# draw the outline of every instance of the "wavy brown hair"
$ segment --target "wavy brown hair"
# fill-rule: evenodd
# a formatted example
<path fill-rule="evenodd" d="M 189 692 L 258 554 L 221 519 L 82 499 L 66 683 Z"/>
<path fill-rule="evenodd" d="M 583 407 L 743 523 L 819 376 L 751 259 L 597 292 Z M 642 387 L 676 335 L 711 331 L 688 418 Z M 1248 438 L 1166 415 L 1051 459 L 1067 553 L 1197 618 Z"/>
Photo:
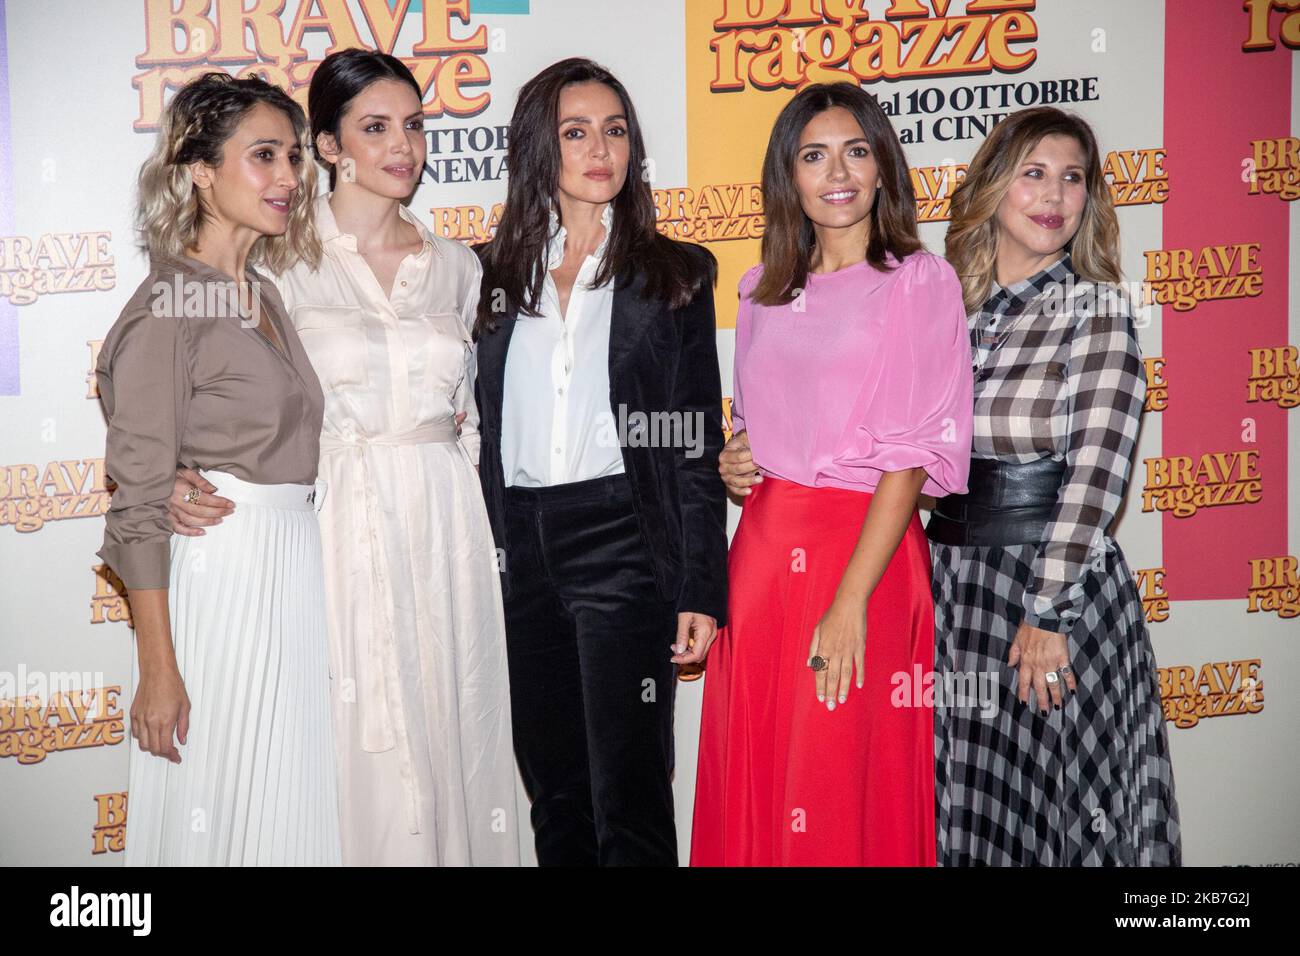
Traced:
<path fill-rule="evenodd" d="M 590 82 L 605 84 L 619 97 L 627 123 L 629 154 L 626 182 L 610 204 L 613 211 L 612 227 L 603 259 L 592 281 L 598 287 L 613 279 L 616 287 L 625 287 L 636 273 L 644 275 L 643 298 L 667 302 L 675 310 L 687 304 L 704 283 L 712 285 L 716 278 L 716 259 L 704 248 L 674 241 L 657 232 L 654 200 L 649 180 L 642 173 L 647 157 L 641 128 L 627 89 L 608 70 L 588 59 L 570 58 L 547 67 L 522 86 L 510 121 L 507 160 L 509 175 L 504 210 L 492 240 L 476 248 L 484 269 L 474 336 L 493 330 L 502 315 L 538 316 L 546 274 L 551 202 L 558 189 L 562 158 L 557 127 L 560 93 L 567 85 Z"/>
<path fill-rule="evenodd" d="M 1066 135 L 1076 140 L 1083 149 L 1087 199 L 1078 231 L 1065 244 L 1077 275 L 1092 282 L 1120 282 L 1119 229 L 1110 191 L 1103 177 L 1100 151 L 1093 131 L 1086 120 L 1053 107 L 1038 107 L 1017 111 L 999 122 L 980 146 L 967 168 L 965 179 L 951 195 L 951 222 L 945 239 L 945 255 L 960 279 L 967 313 L 975 312 L 988 300 L 995 278 L 998 235 L 996 212 L 1026 158 L 1046 135 Z"/>
<path fill-rule="evenodd" d="M 899 260 L 922 247 L 917 232 L 915 197 L 905 156 L 893 126 L 875 98 L 855 84 L 842 82 L 808 85 L 790 100 L 779 114 L 770 135 L 762 171 L 762 190 L 766 222 L 761 249 L 763 274 L 751 298 L 764 305 L 789 303 L 806 283 L 816 242 L 812 223 L 804 211 L 793 175 L 804 128 L 815 116 L 836 106 L 848 110 L 858 123 L 876 161 L 881 181 L 870 211 L 870 228 L 865 258 L 877 269 L 887 271 L 886 252 Z"/>
<path fill-rule="evenodd" d="M 139 171 L 136 225 L 141 247 L 150 254 L 176 256 L 195 246 L 200 231 L 209 215 L 193 182 L 189 166 L 198 161 L 217 168 L 222 162 L 224 145 L 250 110 L 261 102 L 287 114 L 304 161 L 310 147 L 307 122 L 302 108 L 280 89 L 256 77 L 235 79 L 222 72 L 209 72 L 178 90 L 164 111 L 154 149 Z M 314 226 L 313 209 L 317 177 L 315 165 L 307 161 L 301 163 L 301 182 L 294 195 L 285 234 L 261 237 L 251 246 L 249 264 L 262 264 L 279 274 L 301 259 L 314 268 L 319 262 L 322 248 Z"/>

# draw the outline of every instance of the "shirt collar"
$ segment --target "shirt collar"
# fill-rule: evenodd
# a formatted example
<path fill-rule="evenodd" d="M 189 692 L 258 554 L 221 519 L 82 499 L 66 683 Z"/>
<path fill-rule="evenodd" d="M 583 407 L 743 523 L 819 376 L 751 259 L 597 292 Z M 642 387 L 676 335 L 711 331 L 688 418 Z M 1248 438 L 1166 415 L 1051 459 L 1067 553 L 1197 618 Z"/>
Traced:
<path fill-rule="evenodd" d="M 328 201 L 334 193 L 327 193 L 317 197 L 315 213 L 317 231 L 323 244 L 328 244 L 338 241 L 354 252 L 357 250 L 356 236 L 341 232 Z M 398 215 L 414 227 L 423 241 L 423 247 L 419 255 L 424 257 L 430 250 L 441 259 L 441 253 L 430 229 L 403 205 L 398 203 Z"/>
<path fill-rule="evenodd" d="M 992 298 L 1000 301 L 1004 300 L 1012 306 L 1021 305 L 1041 292 L 1051 283 L 1063 281 L 1073 270 L 1070 252 L 1065 252 L 1062 256 L 1043 269 L 1027 278 L 1003 287 L 994 280 L 992 287 Z"/>
<path fill-rule="evenodd" d="M 567 230 L 560 224 L 556 205 L 553 200 L 550 205 L 548 233 L 550 237 L 547 249 L 548 260 L 547 271 L 551 271 L 559 267 L 563 261 L 565 240 L 567 236 Z M 598 260 L 602 259 L 612 233 L 612 222 L 613 216 L 612 203 L 606 203 L 601 215 L 601 219 L 605 232 L 600 244 L 592 255 Z"/>

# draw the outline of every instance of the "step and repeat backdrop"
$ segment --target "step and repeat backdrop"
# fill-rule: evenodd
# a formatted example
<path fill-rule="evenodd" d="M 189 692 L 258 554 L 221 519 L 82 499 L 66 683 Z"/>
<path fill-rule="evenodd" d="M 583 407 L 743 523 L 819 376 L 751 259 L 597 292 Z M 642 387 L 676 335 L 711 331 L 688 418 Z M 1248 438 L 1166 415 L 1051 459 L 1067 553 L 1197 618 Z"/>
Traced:
<path fill-rule="evenodd" d="M 1300 586 L 1300 464 L 1296 458 L 1300 277 L 1290 265 L 1300 242 L 1300 71 L 1300 9 L 1290 0 L 422 0 L 0 0 L 0 795 L 0 864 L 118 865 L 127 834 L 131 619 L 121 583 L 96 558 L 110 495 L 103 464 L 105 427 L 91 370 L 105 333 L 147 269 L 131 229 L 135 173 L 152 145 L 162 108 L 179 85 L 209 69 L 264 76 L 305 104 L 311 73 L 329 51 L 373 47 L 403 58 L 424 88 L 428 163 L 411 208 L 443 236 L 473 244 L 493 235 L 505 193 L 507 126 L 519 85 L 551 61 L 582 54 L 608 65 L 627 85 L 645 127 L 661 231 L 711 249 L 722 265 L 716 300 L 724 392 L 730 388 L 737 278 L 757 260 L 764 221 L 759 176 L 767 132 L 780 107 L 806 82 L 857 81 L 880 100 L 906 147 L 925 244 L 942 254 L 950 196 L 981 140 L 1002 116 L 1044 103 L 1080 113 L 1097 129 L 1122 230 L 1123 266 L 1137 310 L 1148 384 L 1146 415 L 1129 495 L 1115 532 L 1138 580 L 1155 649 L 1182 816 L 1185 862 L 1196 865 L 1298 865 L 1300 772 L 1293 745 L 1300 722 Z M 676 788 L 682 857 L 689 847 L 701 686 L 697 680 L 678 687 Z M 521 846 L 532 859 L 523 794 L 516 819 Z"/>

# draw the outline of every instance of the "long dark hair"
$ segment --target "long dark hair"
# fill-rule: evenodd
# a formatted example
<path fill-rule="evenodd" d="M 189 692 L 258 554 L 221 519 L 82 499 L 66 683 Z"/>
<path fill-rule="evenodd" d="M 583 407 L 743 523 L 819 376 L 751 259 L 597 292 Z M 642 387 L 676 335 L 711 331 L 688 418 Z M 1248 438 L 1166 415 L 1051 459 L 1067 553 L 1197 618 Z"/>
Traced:
<path fill-rule="evenodd" d="M 772 305 L 787 303 L 805 286 L 815 243 L 814 227 L 802 208 L 793 174 L 803 130 L 815 115 L 837 106 L 848 110 L 859 124 L 876 160 L 881 182 L 870 211 L 871 225 L 865 257 L 876 269 L 887 270 L 886 251 L 899 260 L 922 247 L 917 233 L 915 197 L 905 156 L 894 128 L 875 98 L 855 84 L 840 82 L 808 85 L 789 101 L 776 119 L 768 144 L 762 172 L 762 190 L 766 223 L 761 248 L 764 271 L 752 298 L 761 304 Z"/>
<path fill-rule="evenodd" d="M 395 57 L 381 52 L 354 48 L 334 53 L 324 59 L 313 74 L 308 93 L 308 114 L 311 128 L 312 150 L 318 161 L 325 163 L 316 146 L 317 137 L 324 131 L 338 140 L 341 120 L 352 100 L 373 82 L 383 79 L 391 79 L 407 83 L 422 102 L 421 88 L 408 67 Z M 329 169 L 329 189 L 335 189 L 336 170 L 333 164 L 327 164 Z"/>
<path fill-rule="evenodd" d="M 641 128 L 627 90 L 607 69 L 585 58 L 568 58 L 545 68 L 522 87 L 510 122 L 507 160 L 509 172 L 507 196 L 502 216 L 493 239 L 477 249 L 485 269 L 474 335 L 492 330 L 502 313 L 538 317 L 546 273 L 550 205 L 558 186 L 562 162 L 557 125 L 560 93 L 570 83 L 599 82 L 610 88 L 620 100 L 627 124 L 629 150 L 628 173 L 622 188 L 612 201 L 613 222 L 604 257 L 593 280 L 597 287 L 613 279 L 617 287 L 626 287 L 635 271 L 645 275 L 644 298 L 666 301 L 674 310 L 688 303 L 704 281 L 712 284 L 716 276 L 716 263 L 707 251 L 674 242 L 656 231 L 655 207 L 649 181 L 642 176 L 646 154 Z"/>

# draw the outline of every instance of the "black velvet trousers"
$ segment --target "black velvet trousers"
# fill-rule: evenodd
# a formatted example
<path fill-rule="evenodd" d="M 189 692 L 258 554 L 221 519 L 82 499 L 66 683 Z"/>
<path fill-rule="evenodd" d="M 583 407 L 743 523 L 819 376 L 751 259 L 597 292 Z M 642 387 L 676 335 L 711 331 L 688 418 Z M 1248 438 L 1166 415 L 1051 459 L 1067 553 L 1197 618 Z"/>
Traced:
<path fill-rule="evenodd" d="M 670 660 L 676 629 L 676 608 L 658 594 L 651 561 L 638 526 L 629 481 L 622 475 L 535 489 L 506 488 L 508 552 L 504 555 L 510 586 L 504 603 L 515 752 L 530 799 L 537 854 L 540 865 L 677 865 L 677 855 L 671 779 L 673 767 L 672 723 L 677 668 Z"/>

